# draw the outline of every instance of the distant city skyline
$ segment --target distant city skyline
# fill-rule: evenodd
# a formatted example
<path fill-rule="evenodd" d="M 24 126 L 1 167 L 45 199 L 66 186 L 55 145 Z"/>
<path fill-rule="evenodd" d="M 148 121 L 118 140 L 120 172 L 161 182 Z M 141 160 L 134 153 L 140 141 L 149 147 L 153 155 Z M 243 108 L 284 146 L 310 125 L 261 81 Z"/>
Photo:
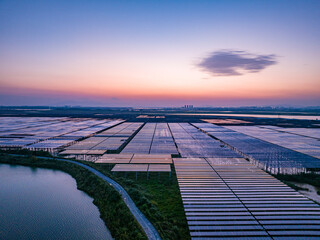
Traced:
<path fill-rule="evenodd" d="M 225 106 L 320 106 L 320 27 L 320 1 L 203 1 L 88 1 L 84 0 L 78 1 L 25 1 L 5 0 L 0 2 L 0 105 L 42 105 L 62 106 L 66 105 L 124 107 L 177 107 L 186 105 L 219 107 Z"/>

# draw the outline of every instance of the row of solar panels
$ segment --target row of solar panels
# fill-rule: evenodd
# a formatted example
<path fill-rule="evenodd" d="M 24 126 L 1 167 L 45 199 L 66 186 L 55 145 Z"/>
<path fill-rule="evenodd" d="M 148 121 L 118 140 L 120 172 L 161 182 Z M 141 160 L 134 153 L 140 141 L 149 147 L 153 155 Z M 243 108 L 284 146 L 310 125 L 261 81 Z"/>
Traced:
<path fill-rule="evenodd" d="M 19 129 L 28 128 L 33 127 L 46 125 L 51 122 L 58 122 L 63 120 L 67 118 L 55 117 L 1 117 L 0 122 L 0 135 L 4 132 L 8 132 Z"/>
<path fill-rule="evenodd" d="M 212 136 L 224 142 L 232 147 L 236 150 L 244 154 L 252 160 L 255 161 L 269 169 L 273 169 L 273 171 L 280 171 L 284 172 L 289 171 L 303 169 L 320 169 L 320 160 L 316 158 L 282 147 L 281 146 L 264 141 L 223 127 L 207 123 L 194 123 L 194 125 L 207 133 Z"/>
<path fill-rule="evenodd" d="M 135 133 L 139 129 L 143 123 L 138 123 L 126 122 L 121 124 L 95 135 L 66 148 L 62 154 L 82 154 L 85 150 L 89 151 L 90 150 L 100 150 L 95 153 L 102 154 L 108 150 L 117 151 L 124 145 L 131 135 Z M 88 154 L 88 152 L 85 153 Z"/>
<path fill-rule="evenodd" d="M 192 239 L 320 239 L 320 207 L 305 197 L 243 159 L 237 158 L 220 159 L 214 158 L 182 158 L 173 160 L 175 167 L 181 194 Z"/>
<path fill-rule="evenodd" d="M 213 139 L 196 128 L 187 123 L 169 123 L 169 125 L 175 141 L 178 147 L 180 153 L 182 157 L 240 157 L 240 155 L 229 149 L 220 144 L 217 140 Z"/>
<path fill-rule="evenodd" d="M 124 164 L 131 163 L 144 163 L 165 164 L 171 164 L 172 162 L 171 154 L 127 154 L 121 153 L 123 154 L 105 154 L 99 158 L 96 162 L 96 163 L 117 164 L 126 163 Z"/>
<path fill-rule="evenodd" d="M 77 119 L 64 119 L 60 121 L 55 121 L 47 122 L 44 124 L 40 126 L 36 126 L 26 127 L 21 129 L 17 129 L 9 131 L 3 132 L 1 134 L 2 137 L 19 136 L 29 135 L 34 136 L 42 136 L 40 137 L 45 138 L 62 135 L 67 133 L 75 131 L 92 126 L 99 124 L 101 124 L 105 122 L 104 120 L 83 120 L 81 121 Z"/>
<path fill-rule="evenodd" d="M 314 136 L 312 137 L 305 136 L 294 134 L 290 132 L 299 132 L 297 133 L 304 134 L 300 131 L 294 131 L 289 129 L 290 133 L 285 129 L 278 128 L 278 129 L 264 127 L 252 126 L 227 126 L 225 127 L 235 131 L 240 132 L 253 137 L 281 146 L 315 157 L 320 158 L 320 140 L 319 142 L 320 134 L 319 129 L 314 129 L 310 130 L 305 128 L 306 134 L 311 133 L 319 133 L 318 138 L 315 138 L 316 134 L 309 134 Z"/>
<path fill-rule="evenodd" d="M 149 154 L 176 154 L 178 153 L 167 123 L 146 123 L 144 126 L 130 142 L 123 150 L 122 153 L 128 153 Z"/>
<path fill-rule="evenodd" d="M 114 172 L 171 172 L 171 169 L 170 164 L 115 164 L 111 171 Z"/>
<path fill-rule="evenodd" d="M 34 150 L 50 150 L 62 147 L 62 146 L 72 144 L 75 140 L 80 139 L 87 136 L 111 126 L 112 126 L 121 122 L 120 120 L 112 121 L 108 120 L 82 119 L 69 119 L 66 118 L 62 119 L 56 119 L 53 121 L 45 121 L 41 122 L 41 126 L 37 125 L 37 126 L 27 121 L 31 125 L 27 127 L 17 129 L 17 128 L 11 131 L 2 132 L 2 137 L 0 137 L 0 146 L 4 148 L 8 147 L 9 148 L 13 147 L 18 148 L 28 148 Z M 12 118 L 14 122 L 15 118 Z"/>
<path fill-rule="evenodd" d="M 65 134 L 59 137 L 50 138 L 50 139 L 43 141 L 27 146 L 28 149 L 36 149 L 34 150 L 41 149 L 55 149 L 60 148 L 63 146 L 69 145 L 73 143 L 77 140 L 85 137 L 108 127 L 111 127 L 121 122 L 120 120 L 115 120 L 117 121 L 112 121 L 104 122 L 104 123 L 92 126 L 76 131 Z"/>
<path fill-rule="evenodd" d="M 276 130 L 282 132 L 290 133 L 298 135 L 305 136 L 307 137 L 320 139 L 320 128 L 285 128 L 276 126 L 266 125 L 261 125 L 258 127 L 264 128 Z"/>

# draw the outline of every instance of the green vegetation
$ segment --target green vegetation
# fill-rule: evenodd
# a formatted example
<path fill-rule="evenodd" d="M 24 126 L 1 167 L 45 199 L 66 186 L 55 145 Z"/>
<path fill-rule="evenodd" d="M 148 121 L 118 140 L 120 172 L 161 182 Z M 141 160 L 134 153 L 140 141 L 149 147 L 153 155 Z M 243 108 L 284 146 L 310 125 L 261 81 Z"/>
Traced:
<path fill-rule="evenodd" d="M 0 154 L 0 163 L 16 164 L 21 165 L 61 170 L 69 174 L 76 179 L 78 189 L 84 191 L 94 199 L 93 203 L 98 207 L 101 215 L 100 216 L 106 224 L 112 235 L 116 239 L 126 239 L 130 240 L 135 239 L 147 239 L 143 231 L 121 198 L 120 194 L 104 181 L 89 171 L 75 164 L 53 160 L 40 159 L 32 155 L 32 153 L 28 152 L 29 157 L 18 157 L 5 154 Z M 12 151 L 17 154 L 21 152 Z"/>
<path fill-rule="evenodd" d="M 171 177 L 166 173 L 160 173 L 160 179 L 158 173 L 150 173 L 148 180 L 146 173 L 139 173 L 137 181 L 135 172 L 126 174 L 120 173 L 113 175 L 110 170 L 113 165 L 107 164 L 96 164 L 84 161 L 79 161 L 92 167 L 115 180 L 124 187 L 140 210 L 155 227 L 159 233 L 162 239 L 181 239 L 185 240 L 190 239 L 188 227 L 174 169 L 173 167 Z M 99 208 L 101 216 L 115 239 L 146 239 L 146 238 L 139 225 L 131 214 L 129 210 L 125 205 L 120 196 L 115 190 L 102 180 L 87 170 L 74 164 L 70 163 L 52 160 L 45 160 L 34 157 L 36 156 L 52 156 L 46 152 L 33 152 L 25 150 L 13 150 L 9 153 L 28 155 L 28 157 L 15 157 L 4 154 L 0 154 L 0 163 L 6 163 L 62 170 L 68 173 L 76 179 L 78 188 L 94 198 L 94 204 Z M 0 151 L 3 153 L 8 153 L 8 151 Z"/>
<path fill-rule="evenodd" d="M 289 181 L 308 184 L 313 186 L 319 189 L 320 187 L 320 174 L 312 173 L 302 173 L 300 174 L 289 175 L 283 174 L 281 174 L 273 175 L 277 178 L 285 183 L 291 187 L 296 190 L 304 190 L 308 191 L 308 189 L 299 187 L 287 181 Z M 319 191 L 318 189 L 317 194 L 320 195 L 320 190 Z"/>
<path fill-rule="evenodd" d="M 280 180 L 296 182 L 309 184 L 315 187 L 320 188 L 320 174 L 312 173 L 303 173 L 299 174 L 290 175 L 282 174 L 273 175 Z"/>
<path fill-rule="evenodd" d="M 8 154 L 13 154 L 26 155 L 31 157 L 32 156 L 37 156 L 52 157 L 52 156 L 49 152 L 45 151 L 31 151 L 27 149 L 8 150 L 4 150 L 0 149 L 0 155 L 1 153 Z"/>
<path fill-rule="evenodd" d="M 281 181 L 283 182 L 289 186 L 290 187 L 297 191 L 301 190 L 308 191 L 309 191 L 309 189 L 300 187 L 290 182 L 283 180 Z"/>
<path fill-rule="evenodd" d="M 149 180 L 146 173 L 138 173 L 138 180 L 135 173 L 119 173 L 112 175 L 110 170 L 113 165 L 107 164 L 97 164 L 81 161 L 83 163 L 95 168 L 106 175 L 112 178 L 124 187 L 140 210 L 155 227 L 163 239 L 181 239 L 185 240 L 190 239 L 189 231 L 180 194 L 177 180 L 175 174 L 174 169 L 172 169 L 172 176 L 169 177 L 168 173 L 160 173 L 160 179 L 158 173 L 153 173 L 149 174 Z"/>

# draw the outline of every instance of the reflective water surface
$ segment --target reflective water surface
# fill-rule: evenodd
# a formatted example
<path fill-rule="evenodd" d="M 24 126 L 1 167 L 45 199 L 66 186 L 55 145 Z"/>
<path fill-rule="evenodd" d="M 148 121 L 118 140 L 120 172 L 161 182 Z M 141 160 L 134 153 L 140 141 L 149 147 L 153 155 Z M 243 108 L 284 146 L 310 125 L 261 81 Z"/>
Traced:
<path fill-rule="evenodd" d="M 187 115 L 202 116 L 224 116 L 229 117 L 227 116 L 234 117 L 248 117 L 267 118 L 279 118 L 290 119 L 309 120 L 319 120 L 320 118 L 320 116 L 318 115 L 287 115 L 267 114 L 241 114 L 223 113 L 174 113 L 169 115 L 184 115 L 189 116 Z"/>
<path fill-rule="evenodd" d="M 92 203 L 93 199 L 86 194 L 76 188 L 76 181 L 69 175 L 60 171 L 4 164 L 0 164 L 0 239 L 60 239 L 111 239 L 111 236 L 103 221 L 102 221 L 97 207 Z"/>

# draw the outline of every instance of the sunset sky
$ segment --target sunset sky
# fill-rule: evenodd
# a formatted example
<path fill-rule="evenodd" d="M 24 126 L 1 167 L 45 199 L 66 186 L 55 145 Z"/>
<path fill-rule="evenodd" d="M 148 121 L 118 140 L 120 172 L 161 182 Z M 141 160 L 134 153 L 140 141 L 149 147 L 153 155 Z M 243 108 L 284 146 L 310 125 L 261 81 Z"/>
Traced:
<path fill-rule="evenodd" d="M 292 1 L 226 1 L 209 0 L 179 1 L 108 1 L 88 0 L 60 1 L 0 0 L 0 105 L 41 105 L 122 106 L 145 107 L 180 106 L 186 104 L 192 104 L 196 106 L 227 106 L 278 105 L 303 106 L 320 105 L 320 1 Z"/>

